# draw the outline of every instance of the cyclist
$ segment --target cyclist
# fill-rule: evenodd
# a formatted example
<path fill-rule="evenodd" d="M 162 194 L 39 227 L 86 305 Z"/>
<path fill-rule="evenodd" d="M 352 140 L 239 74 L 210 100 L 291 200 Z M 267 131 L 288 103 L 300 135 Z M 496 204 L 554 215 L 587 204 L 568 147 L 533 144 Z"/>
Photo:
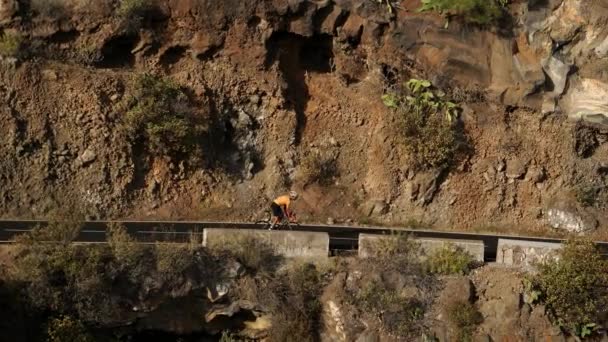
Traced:
<path fill-rule="evenodd" d="M 293 191 L 290 191 L 289 194 L 280 196 L 273 200 L 271 204 L 272 217 L 270 229 L 271 231 L 275 225 L 285 218 L 291 219 L 292 215 L 290 208 L 291 202 L 297 200 L 298 196 L 297 192 Z"/>

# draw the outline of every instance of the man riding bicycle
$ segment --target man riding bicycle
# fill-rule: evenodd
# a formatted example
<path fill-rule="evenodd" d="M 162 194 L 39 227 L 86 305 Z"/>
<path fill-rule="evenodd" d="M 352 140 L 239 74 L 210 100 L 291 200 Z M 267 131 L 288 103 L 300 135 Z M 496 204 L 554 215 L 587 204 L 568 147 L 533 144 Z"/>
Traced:
<path fill-rule="evenodd" d="M 290 191 L 288 195 L 283 195 L 276 198 L 271 204 L 272 216 L 271 225 L 269 229 L 272 230 L 276 224 L 285 218 L 291 219 L 294 217 L 290 211 L 291 202 L 297 200 L 298 194 L 294 191 Z"/>

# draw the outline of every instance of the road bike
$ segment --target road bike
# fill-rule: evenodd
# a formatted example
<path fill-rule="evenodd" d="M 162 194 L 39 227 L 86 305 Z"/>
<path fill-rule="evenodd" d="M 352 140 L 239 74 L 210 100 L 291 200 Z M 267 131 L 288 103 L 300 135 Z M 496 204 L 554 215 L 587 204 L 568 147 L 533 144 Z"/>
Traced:
<path fill-rule="evenodd" d="M 281 229 L 286 229 L 293 230 L 294 227 L 299 229 L 300 225 L 297 221 L 295 213 L 292 213 L 291 218 L 283 216 L 280 221 L 276 224 L 272 230 Z M 264 218 L 256 221 L 255 224 L 258 225 L 262 225 L 264 229 L 271 230 L 272 224 L 272 213 L 269 209 L 264 212 Z"/>

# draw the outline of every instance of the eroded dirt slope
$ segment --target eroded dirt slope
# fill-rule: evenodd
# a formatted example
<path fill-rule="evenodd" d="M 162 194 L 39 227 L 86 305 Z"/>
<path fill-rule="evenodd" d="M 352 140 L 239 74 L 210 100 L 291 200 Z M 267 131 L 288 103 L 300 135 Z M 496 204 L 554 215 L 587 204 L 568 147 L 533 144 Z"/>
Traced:
<path fill-rule="evenodd" d="M 600 66 L 605 65 L 608 9 L 599 1 L 588 3 L 579 0 L 553 1 L 538 5 L 515 1 L 509 6 L 510 24 L 495 28 L 474 28 L 454 21 L 446 28 L 445 19 L 435 14 L 417 13 L 418 1 L 404 1 L 394 16 L 373 1 L 355 0 L 325 1 L 161 1 L 135 25 L 119 13 L 120 2 L 59 1 L 60 6 L 48 12 L 26 1 L 2 1 L 0 12 L 3 31 L 24 37 L 23 52 L 18 59 L 3 57 L 0 81 L 1 121 L 0 209 L 4 217 L 45 217 L 58 208 L 77 207 L 97 218 L 248 219 L 257 214 L 274 195 L 291 187 L 303 193 L 296 209 L 304 220 L 315 221 L 379 221 L 398 224 L 419 222 L 437 227 L 460 229 L 526 230 L 546 233 L 551 225 L 576 231 L 606 227 L 606 180 L 608 155 L 606 122 L 608 78 Z M 461 121 L 470 141 L 471 153 L 450 169 L 419 171 L 411 167 L 397 120 L 379 99 L 385 91 L 413 77 L 430 80 L 462 107 Z M 125 133 L 124 118 L 134 86 L 133 78 L 144 71 L 164 76 L 178 83 L 187 95 L 192 112 L 207 125 L 199 162 L 155 157 Z M 310 182 L 310 157 L 323 154 L 332 166 L 328 178 Z"/>

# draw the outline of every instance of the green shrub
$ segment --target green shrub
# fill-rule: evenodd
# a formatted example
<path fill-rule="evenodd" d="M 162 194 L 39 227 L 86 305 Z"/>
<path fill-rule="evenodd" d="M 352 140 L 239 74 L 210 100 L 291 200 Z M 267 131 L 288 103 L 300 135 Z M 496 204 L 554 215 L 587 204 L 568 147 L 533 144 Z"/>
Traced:
<path fill-rule="evenodd" d="M 120 5 L 118 9 L 118 15 L 125 18 L 141 17 L 145 16 L 146 12 L 150 11 L 152 9 L 156 2 L 155 0 L 121 0 Z"/>
<path fill-rule="evenodd" d="M 117 11 L 118 16 L 122 18 L 124 27 L 126 31 L 135 32 L 141 28 L 144 20 L 153 10 L 156 6 L 157 2 L 156 0 L 121 0 L 120 5 Z"/>
<path fill-rule="evenodd" d="M 407 84 L 410 95 L 405 96 L 394 94 L 385 94 L 382 98 L 385 105 L 397 111 L 402 126 L 404 141 L 413 166 L 420 169 L 428 169 L 445 167 L 450 165 L 460 148 L 459 130 L 455 124 L 459 109 L 454 103 L 447 101 L 433 92 L 429 81 L 412 79 Z"/>
<path fill-rule="evenodd" d="M 449 243 L 442 248 L 435 251 L 430 254 L 426 262 L 430 271 L 437 274 L 442 274 L 446 275 L 451 274 L 458 274 L 463 275 L 469 272 L 474 262 L 474 259 L 472 255 L 461 248 Z"/>
<path fill-rule="evenodd" d="M 143 74 L 136 78 L 131 101 L 133 105 L 127 113 L 125 118 L 128 131 L 134 138 L 143 138 L 150 154 L 179 158 L 196 151 L 198 146 L 197 142 L 204 129 L 189 110 L 188 98 L 176 84 L 160 77 L 149 74 Z"/>
<path fill-rule="evenodd" d="M 472 334 L 476 326 L 483 322 L 483 318 L 481 314 L 474 305 L 469 302 L 459 301 L 453 301 L 446 307 L 447 318 L 449 322 L 457 332 L 457 341 L 471 341 Z"/>
<path fill-rule="evenodd" d="M 370 252 L 372 253 L 373 258 L 394 260 L 401 259 L 406 259 L 415 262 L 419 257 L 421 249 L 420 244 L 408 235 L 397 232 L 392 232 L 391 234 L 380 239 L 373 241 Z"/>
<path fill-rule="evenodd" d="M 422 4 L 418 11 L 437 11 L 449 17 L 455 16 L 463 19 L 465 22 L 473 24 L 484 25 L 495 23 L 503 17 L 504 13 L 504 8 L 508 4 L 508 0 L 422 0 Z"/>
<path fill-rule="evenodd" d="M 67 316 L 63 316 L 59 318 L 54 318 L 49 321 L 47 325 L 46 334 L 46 342 L 94 342 L 94 338 L 88 333 L 86 327 L 79 321 Z"/>
<path fill-rule="evenodd" d="M 602 257 L 593 242 L 581 239 L 574 239 L 566 242 L 559 254 L 559 259 L 539 265 L 539 274 L 532 279 L 533 289 L 541 292 L 540 301 L 545 304 L 559 326 L 569 333 L 580 336 L 590 334 L 595 328 L 599 328 L 599 324 L 607 309 L 608 301 L 608 264 Z"/>
<path fill-rule="evenodd" d="M 17 33 L 14 33 L 6 31 L 0 36 L 0 55 L 6 57 L 17 57 L 20 53 L 23 42 L 22 36 Z"/>

